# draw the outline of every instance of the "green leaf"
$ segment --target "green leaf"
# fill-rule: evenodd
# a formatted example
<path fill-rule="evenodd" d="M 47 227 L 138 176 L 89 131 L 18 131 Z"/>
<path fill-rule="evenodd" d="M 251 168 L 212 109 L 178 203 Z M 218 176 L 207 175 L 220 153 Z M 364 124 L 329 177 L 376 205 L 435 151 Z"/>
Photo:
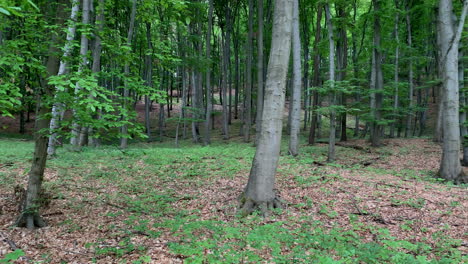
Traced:
<path fill-rule="evenodd" d="M 27 0 L 30 5 L 35 9 L 37 10 L 35 11 L 40 11 L 38 7 L 30 0 Z"/>
<path fill-rule="evenodd" d="M 14 251 L 5 255 L 6 256 L 2 259 L 0 259 L 0 263 L 12 263 L 14 261 L 19 259 L 20 257 L 25 255 L 24 251 L 20 249 L 18 249 Z"/>
<path fill-rule="evenodd" d="M 8 16 L 12 14 L 7 10 L 3 8 L 0 7 L 0 13 L 4 14 Z"/>

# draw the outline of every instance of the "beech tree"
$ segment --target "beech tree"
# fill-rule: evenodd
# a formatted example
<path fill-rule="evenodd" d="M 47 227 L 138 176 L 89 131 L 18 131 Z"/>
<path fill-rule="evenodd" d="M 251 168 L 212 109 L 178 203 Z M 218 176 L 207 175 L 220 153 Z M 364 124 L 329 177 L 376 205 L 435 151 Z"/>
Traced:
<path fill-rule="evenodd" d="M 282 119 L 285 100 L 285 93 L 286 79 L 290 55 L 292 30 L 293 4 L 293 0 L 276 0 L 275 3 L 273 21 L 272 42 L 267 70 L 267 75 L 265 91 L 265 99 L 264 110 L 262 116 L 262 121 L 261 134 L 257 146 L 250 173 L 249 179 L 244 191 L 240 197 L 240 206 L 242 214 L 248 214 L 256 210 L 260 210 L 263 215 L 268 215 L 268 211 L 273 208 L 281 208 L 281 203 L 274 189 L 275 181 L 275 175 L 279 159 L 282 130 Z"/>
<path fill-rule="evenodd" d="M 440 0 L 439 5 L 439 12 L 438 16 L 440 44 L 440 53 L 442 57 L 443 99 L 443 134 L 442 155 L 439 172 L 439 176 L 444 179 L 453 181 L 457 183 L 468 183 L 468 176 L 463 173 L 460 161 L 460 140 L 459 117 L 459 92 L 458 69 L 458 52 L 461 35 L 464 27 L 464 24 L 468 9 L 468 0 L 465 0 L 460 18 L 457 26 L 452 19 L 453 13 L 453 6 L 451 0 Z"/>
<path fill-rule="evenodd" d="M 46 100 L 47 97 L 53 97 L 53 87 L 43 80 L 39 92 L 42 99 L 38 103 L 38 109 L 37 114 L 42 118 L 37 118 L 35 126 L 36 130 L 34 136 L 35 140 L 34 151 L 31 168 L 28 174 L 28 180 L 26 192 L 26 196 L 21 207 L 22 211 L 15 221 L 15 226 L 22 227 L 26 227 L 30 229 L 47 226 L 45 222 L 40 215 L 40 194 L 46 165 L 47 157 L 48 136 L 44 131 L 49 128 L 50 120 L 45 116 L 50 113 L 51 107 Z M 47 54 L 46 72 L 47 78 L 57 74 L 60 60 L 58 56 L 59 48 L 58 49 L 59 37 L 57 34 L 51 33 L 51 40 Z M 65 13 L 63 11 L 63 7 L 59 4 L 56 9 L 57 23 L 59 27 L 63 25 Z"/>

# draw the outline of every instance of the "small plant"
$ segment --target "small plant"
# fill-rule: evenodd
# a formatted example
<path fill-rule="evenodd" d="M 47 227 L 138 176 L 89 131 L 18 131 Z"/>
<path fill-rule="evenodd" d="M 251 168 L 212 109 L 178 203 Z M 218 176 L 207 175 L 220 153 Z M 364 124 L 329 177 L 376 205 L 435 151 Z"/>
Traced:
<path fill-rule="evenodd" d="M 24 251 L 20 249 L 16 249 L 16 250 L 7 254 L 1 259 L 0 258 L 0 263 L 12 263 L 17 260 L 19 260 L 20 257 L 25 256 L 25 255 Z"/>

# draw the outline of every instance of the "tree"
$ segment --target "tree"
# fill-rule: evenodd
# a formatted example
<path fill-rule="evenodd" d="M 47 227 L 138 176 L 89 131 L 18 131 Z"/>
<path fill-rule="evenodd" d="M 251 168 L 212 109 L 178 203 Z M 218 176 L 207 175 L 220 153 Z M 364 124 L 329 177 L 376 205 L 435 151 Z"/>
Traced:
<path fill-rule="evenodd" d="M 248 0 L 248 7 L 249 12 L 248 17 L 248 37 L 246 45 L 247 51 L 247 66 L 245 90 L 245 98 L 244 121 L 244 142 L 250 142 L 250 132 L 252 120 L 251 119 L 252 112 L 251 107 L 252 83 L 252 71 L 253 49 L 253 44 L 252 46 L 253 38 L 253 15 L 254 11 L 253 4 L 253 0 Z"/>
<path fill-rule="evenodd" d="M 40 195 L 47 158 L 47 153 L 48 139 L 47 134 L 43 131 L 49 128 L 50 120 L 45 116 L 50 113 L 51 108 L 46 99 L 53 97 L 53 88 L 44 80 L 42 80 L 38 98 L 43 98 L 38 102 L 38 109 L 37 114 L 40 118 L 36 118 L 36 125 L 34 151 L 31 168 L 28 174 L 29 179 L 27 185 L 26 196 L 22 206 L 22 211 L 15 222 L 15 226 L 22 227 L 26 227 L 30 229 L 47 226 L 45 222 L 39 214 L 39 206 Z M 57 74 L 59 65 L 59 57 L 57 56 L 59 49 L 57 45 L 60 37 L 56 34 L 52 34 L 51 41 L 49 46 L 46 67 L 46 73 L 48 77 L 52 76 Z M 64 14 L 62 6 L 58 5 L 56 13 L 57 17 L 57 24 L 61 26 L 64 22 Z"/>
<path fill-rule="evenodd" d="M 409 85 L 409 110 L 407 118 L 407 123 L 405 133 L 405 137 L 409 137 L 411 132 L 412 121 L 413 111 L 413 96 L 414 92 L 413 69 L 413 61 L 411 58 L 408 63 L 409 71 L 408 81 Z M 406 11 L 406 16 L 407 36 L 407 40 L 409 49 L 413 48 L 412 47 L 412 32 L 411 21 L 410 16 L 409 3 L 405 3 L 407 4 Z"/>
<path fill-rule="evenodd" d="M 261 133 L 247 184 L 244 191 L 240 197 L 240 209 L 242 214 L 248 214 L 258 209 L 262 212 L 263 215 L 268 215 L 268 211 L 273 208 L 277 208 L 281 207 L 281 203 L 274 190 L 275 180 L 275 175 L 278 163 L 280 151 L 282 128 L 282 118 L 285 99 L 285 93 L 286 79 L 290 55 L 293 8 L 293 0 L 275 0 L 273 23 L 272 42 L 267 71 L 267 77 L 265 91 L 265 99 L 264 110 L 262 116 L 262 122 Z"/>
<path fill-rule="evenodd" d="M 371 142 L 372 146 L 377 147 L 381 145 L 381 135 L 382 125 L 380 124 L 382 116 L 381 110 L 383 101 L 383 81 L 382 62 L 381 37 L 381 21 L 380 17 L 381 13 L 381 0 L 373 0 L 374 10 L 374 24 L 373 45 L 374 43 L 372 60 L 371 95 L 371 105 L 372 117 L 373 119 L 371 125 Z"/>
<path fill-rule="evenodd" d="M 211 132 L 211 125 L 212 105 L 212 101 L 211 78 L 211 63 L 207 68 L 206 77 L 206 92 L 207 104 L 205 122 L 205 139 L 204 144 L 207 145 L 211 143 L 211 138 L 210 140 Z M 213 0 L 209 0 L 208 23 L 208 28 L 206 34 L 206 54 L 207 60 L 210 60 L 211 48 L 211 39 L 213 8 Z"/>
<path fill-rule="evenodd" d="M 75 37 L 76 27 L 76 20 L 79 9 L 79 0 L 72 0 L 72 8 L 70 18 L 70 24 L 68 28 L 68 32 L 66 38 L 66 42 L 64 48 L 64 52 L 62 60 L 60 62 L 59 70 L 57 75 L 59 76 L 65 74 L 67 70 L 68 58 L 71 54 L 73 46 L 72 45 Z M 48 155 L 53 156 L 56 152 L 56 146 L 58 134 L 56 131 L 59 127 L 59 121 L 62 114 L 65 106 L 59 102 L 53 104 L 52 111 L 52 117 L 50 123 L 50 129 L 52 133 L 49 138 L 48 147 Z"/>
<path fill-rule="evenodd" d="M 330 112 L 330 123 L 329 142 L 327 162 L 335 162 L 335 145 L 336 137 L 335 139 L 336 127 L 336 110 L 334 109 L 336 101 L 336 92 L 334 91 L 335 83 L 335 44 L 334 37 L 332 20 L 330 10 L 328 2 L 324 7 L 325 9 L 327 26 L 328 28 L 329 50 L 329 84 L 331 93 L 330 98 L 330 106 L 329 104 Z"/>
<path fill-rule="evenodd" d="M 136 11 L 136 0 L 133 0 L 132 3 L 129 26 L 128 30 L 127 41 L 127 45 L 131 50 L 131 47 L 133 35 L 135 23 Z M 121 127 L 122 138 L 121 136 L 120 146 L 123 150 L 127 147 L 128 143 L 128 126 L 129 125 L 125 124 Z M 128 86 L 128 82 L 126 78 L 125 81 L 125 85 L 123 95 L 123 105 L 124 109 L 129 107 L 128 104 L 129 91 Z M 130 67 L 129 62 L 128 60 L 125 64 L 124 69 L 124 73 L 127 77 L 130 73 Z"/>
<path fill-rule="evenodd" d="M 291 107 L 292 111 L 290 113 L 291 117 L 290 134 L 289 149 L 289 153 L 293 156 L 298 155 L 299 137 L 300 127 L 301 105 L 301 88 L 302 84 L 301 69 L 301 61 L 300 57 L 301 53 L 301 49 L 299 29 L 299 5 L 298 0 L 294 0 L 292 34 L 292 42 L 293 64 L 293 87 Z"/>
<path fill-rule="evenodd" d="M 264 97 L 263 93 L 264 87 L 264 82 L 263 77 L 264 73 L 263 64 L 263 51 L 264 47 L 263 36 L 264 27 L 263 4 L 263 0 L 257 0 L 258 8 L 258 13 L 257 17 L 258 23 L 257 46 L 257 102 L 256 125 L 256 138 L 255 142 L 257 142 L 260 135 L 261 127 L 261 120 L 263 109 Z"/>
<path fill-rule="evenodd" d="M 320 80 L 320 54 L 318 50 L 319 43 L 321 38 L 321 28 L 322 8 L 320 4 L 317 11 L 315 38 L 314 43 L 313 54 L 314 52 L 313 67 L 314 71 L 312 83 L 313 87 L 318 87 Z M 312 113 L 312 117 L 310 130 L 309 134 L 308 143 L 314 145 L 317 132 L 318 114 L 317 112 L 319 104 L 319 94 L 316 88 L 313 92 Z"/>
<path fill-rule="evenodd" d="M 87 55 L 88 49 L 88 42 L 89 44 L 88 35 L 84 28 L 81 33 L 80 50 L 81 62 L 80 66 L 78 70 L 79 73 L 83 72 L 86 68 L 88 63 L 88 59 Z M 74 120 L 72 126 L 72 136 L 70 140 L 70 144 L 74 146 L 79 146 L 79 137 L 81 129 L 78 118 L 77 113 L 77 109 L 73 109 Z M 91 0 L 83 0 L 82 15 L 82 23 L 85 28 L 89 23 L 90 17 L 90 10 Z M 79 101 L 79 94 L 82 88 L 78 83 L 75 88 L 75 101 Z"/>
<path fill-rule="evenodd" d="M 460 39 L 468 9 L 468 0 L 464 1 L 462 12 L 457 29 L 452 19 L 453 13 L 453 6 L 451 0 L 440 0 L 439 5 L 439 12 L 438 16 L 440 44 L 440 53 L 442 57 L 443 97 L 443 133 L 442 156 L 439 172 L 439 176 L 444 179 L 453 181 L 457 183 L 468 183 L 468 177 L 463 172 L 459 158 L 460 150 L 459 108 L 458 53 Z"/>

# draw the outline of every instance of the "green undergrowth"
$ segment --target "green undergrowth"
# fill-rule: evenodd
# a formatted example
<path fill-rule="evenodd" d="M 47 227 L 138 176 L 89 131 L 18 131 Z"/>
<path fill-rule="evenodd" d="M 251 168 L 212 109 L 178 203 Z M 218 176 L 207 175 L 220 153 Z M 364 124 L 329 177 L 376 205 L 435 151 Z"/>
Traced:
<path fill-rule="evenodd" d="M 170 253 L 183 259 L 185 263 L 445 263 L 462 263 L 468 259 L 456 248 L 462 242 L 440 235 L 436 244 L 401 240 L 391 236 L 387 229 L 361 224 L 357 216 L 349 215 L 349 225 L 346 230 L 315 219 L 308 211 L 314 206 L 321 206 L 318 213 L 333 219 L 339 216 L 332 205 L 325 202 L 306 200 L 303 204 L 291 205 L 296 208 L 303 208 L 303 214 L 297 215 L 286 209 L 281 213 L 287 215 L 289 221 L 274 221 L 275 216 L 266 220 L 254 215 L 244 218 L 231 217 L 232 221 L 222 221 L 217 211 L 209 218 L 202 216 L 202 207 L 183 207 L 197 199 L 205 199 L 205 194 L 197 190 L 212 184 L 221 179 L 247 178 L 255 150 L 252 144 L 220 142 L 204 147 L 183 140 L 179 148 L 173 148 L 173 142 L 161 144 L 138 143 L 123 151 L 113 145 L 97 148 L 84 148 L 79 152 L 68 151 L 67 147 L 58 149 L 57 157 L 48 161 L 48 170 L 56 173 L 55 177 L 46 181 L 44 187 L 53 192 L 56 199 L 64 200 L 67 206 L 78 213 L 90 206 L 97 208 L 105 206 L 113 209 L 104 211 L 99 217 L 107 219 L 104 223 L 96 223 L 103 230 L 101 240 L 85 245 L 93 254 L 96 262 L 105 257 L 120 259 L 125 263 L 125 257 L 130 254 L 138 254 L 140 258 L 131 263 L 152 263 L 147 253 L 151 244 L 144 244 L 133 238 L 140 236 L 157 239 L 164 233 L 172 237 L 167 244 Z M 396 173 L 405 180 L 419 180 L 424 174 L 411 171 L 393 171 L 338 163 L 323 165 L 326 159 L 326 146 L 307 146 L 304 140 L 299 157 L 287 156 L 287 140 L 283 145 L 279 173 L 283 177 L 291 177 L 299 187 L 307 187 L 313 184 L 325 188 L 327 183 L 344 180 L 339 174 L 330 173 L 326 168 L 361 170 L 370 177 L 376 174 Z M 29 167 L 33 149 L 33 142 L 15 139 L 0 139 L 0 164 L 9 164 L 0 170 L 0 182 L 7 184 L 3 188 L 11 190 L 16 182 L 23 180 Z M 66 233 L 82 232 L 86 223 L 75 221 L 71 216 L 58 224 Z M 424 200 L 391 198 L 392 206 L 424 207 Z M 345 159 L 349 157 L 367 159 L 361 152 L 351 149 L 338 149 Z M 66 196 L 69 189 L 78 192 L 78 196 Z M 110 240 L 118 240 L 117 244 L 109 243 Z M 362 233 L 371 234 L 371 240 Z M 19 170 L 23 173 L 12 173 Z"/>
<path fill-rule="evenodd" d="M 168 221 L 164 224 L 171 228 L 178 242 L 170 242 L 169 247 L 173 253 L 183 258 L 185 263 L 258 263 L 262 262 L 273 263 L 414 263 L 457 263 L 467 259 L 462 257 L 460 252 L 451 248 L 455 245 L 459 245 L 461 241 L 452 240 L 444 241 L 446 248 L 434 247 L 428 244 L 419 242 L 415 243 L 391 237 L 387 229 L 380 229 L 353 224 L 351 230 L 344 230 L 340 228 L 324 228 L 322 222 L 309 219 L 292 219 L 287 222 L 279 222 L 266 223 L 260 218 L 255 216 L 245 219 L 238 219 L 233 222 L 227 223 L 220 221 L 195 221 L 189 218 Z M 363 241 L 358 232 L 366 229 L 374 235 L 374 241 L 370 242 Z M 437 258 L 428 258 L 431 254 Z"/>

